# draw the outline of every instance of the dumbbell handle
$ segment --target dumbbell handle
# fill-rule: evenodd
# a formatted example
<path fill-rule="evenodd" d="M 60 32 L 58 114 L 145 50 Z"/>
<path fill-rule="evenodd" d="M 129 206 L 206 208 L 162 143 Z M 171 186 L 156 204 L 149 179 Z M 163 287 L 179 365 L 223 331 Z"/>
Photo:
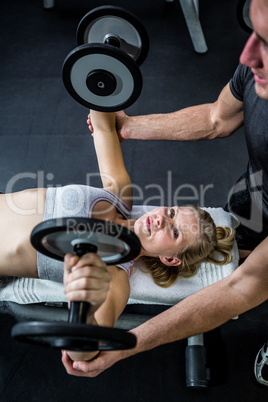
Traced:
<path fill-rule="evenodd" d="M 71 302 L 68 321 L 69 323 L 78 324 L 82 324 L 86 323 L 87 314 L 90 308 L 90 303 L 86 302 Z M 85 254 L 90 252 L 97 253 L 97 248 L 95 245 L 87 243 L 81 243 L 83 242 L 76 244 L 74 247 L 74 252 L 78 257 L 82 257 Z"/>

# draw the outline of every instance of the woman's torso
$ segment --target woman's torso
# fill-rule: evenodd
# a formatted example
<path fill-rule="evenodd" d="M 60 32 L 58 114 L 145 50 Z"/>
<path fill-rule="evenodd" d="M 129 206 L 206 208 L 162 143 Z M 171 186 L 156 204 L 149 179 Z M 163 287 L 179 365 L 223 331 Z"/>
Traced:
<path fill-rule="evenodd" d="M 80 216 L 101 219 L 105 219 L 119 223 L 130 218 L 131 209 L 112 193 L 104 189 L 99 189 L 87 186 L 79 185 L 72 185 L 56 188 L 27 190 L 16 193 L 0 195 L 0 208 L 1 220 L 0 243 L 1 260 L 0 265 L 0 272 L 4 275 L 9 275 L 10 266 L 12 269 L 12 275 L 20 276 L 23 271 L 23 276 L 34 277 L 38 277 L 36 263 L 36 257 L 37 253 L 30 243 L 30 233 L 36 225 L 47 219 L 66 216 Z"/>

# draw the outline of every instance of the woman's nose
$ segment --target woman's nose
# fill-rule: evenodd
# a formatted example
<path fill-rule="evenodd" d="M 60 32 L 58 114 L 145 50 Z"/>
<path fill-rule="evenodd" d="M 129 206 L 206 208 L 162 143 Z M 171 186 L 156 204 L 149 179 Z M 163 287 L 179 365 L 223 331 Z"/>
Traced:
<path fill-rule="evenodd" d="M 158 215 L 156 219 L 157 227 L 158 228 L 160 229 L 164 227 L 165 225 L 165 219 L 163 215 Z"/>

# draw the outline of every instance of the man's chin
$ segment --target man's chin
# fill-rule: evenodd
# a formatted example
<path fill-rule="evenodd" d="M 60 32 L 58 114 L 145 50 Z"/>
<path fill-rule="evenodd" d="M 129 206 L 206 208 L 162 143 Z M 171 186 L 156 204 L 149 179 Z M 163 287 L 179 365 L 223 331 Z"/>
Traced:
<path fill-rule="evenodd" d="M 255 82 L 255 89 L 256 93 L 260 98 L 264 100 L 268 100 L 268 84 L 264 86 L 265 85 L 261 85 Z"/>

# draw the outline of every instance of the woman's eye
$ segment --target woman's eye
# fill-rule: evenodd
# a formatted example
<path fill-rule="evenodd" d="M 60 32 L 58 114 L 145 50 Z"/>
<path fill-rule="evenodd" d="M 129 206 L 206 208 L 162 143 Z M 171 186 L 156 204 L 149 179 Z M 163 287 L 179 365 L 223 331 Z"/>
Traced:
<path fill-rule="evenodd" d="M 173 208 L 171 208 L 170 213 L 170 217 L 173 218 L 175 214 L 175 212 Z"/>
<path fill-rule="evenodd" d="M 179 235 L 179 233 L 177 229 L 174 229 L 174 238 L 177 239 Z"/>

